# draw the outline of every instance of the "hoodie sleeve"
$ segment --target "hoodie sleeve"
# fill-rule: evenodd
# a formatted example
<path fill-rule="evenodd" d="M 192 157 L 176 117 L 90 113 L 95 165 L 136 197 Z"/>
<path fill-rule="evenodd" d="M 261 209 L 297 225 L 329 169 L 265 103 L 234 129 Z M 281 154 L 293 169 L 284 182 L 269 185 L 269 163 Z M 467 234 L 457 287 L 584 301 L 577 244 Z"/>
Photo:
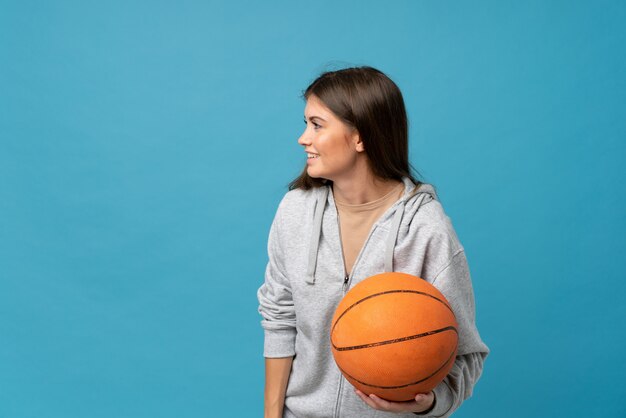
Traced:
<path fill-rule="evenodd" d="M 259 304 L 259 312 L 263 318 L 261 322 L 265 334 L 264 349 L 264 356 L 269 358 L 289 357 L 295 355 L 295 339 L 296 335 L 295 322 L 295 311 L 289 279 L 286 276 L 282 258 L 283 254 L 280 241 L 281 206 L 280 204 L 270 229 L 268 244 L 268 253 L 269 259 L 265 272 L 265 280 L 257 293 Z"/>
<path fill-rule="evenodd" d="M 434 278 L 432 282 L 446 297 L 454 310 L 458 325 L 459 337 L 457 357 L 451 370 L 444 380 L 434 389 L 435 399 L 434 407 L 429 412 L 417 415 L 432 417 L 448 417 L 460 406 L 463 401 L 471 396 L 474 387 L 482 372 L 484 361 L 489 352 L 488 347 L 482 342 L 475 324 L 475 308 L 473 291 L 467 262 L 463 248 L 459 249 L 450 260 Z"/>

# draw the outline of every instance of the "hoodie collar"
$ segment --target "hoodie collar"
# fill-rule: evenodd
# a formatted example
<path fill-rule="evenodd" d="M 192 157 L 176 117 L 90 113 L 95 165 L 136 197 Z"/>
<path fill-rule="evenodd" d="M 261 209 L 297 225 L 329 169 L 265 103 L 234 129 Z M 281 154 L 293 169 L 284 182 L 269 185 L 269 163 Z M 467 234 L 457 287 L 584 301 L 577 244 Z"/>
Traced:
<path fill-rule="evenodd" d="M 430 195 L 436 199 L 436 194 L 431 185 L 423 184 L 418 188 L 407 176 L 402 178 L 405 188 L 403 196 L 389 208 L 376 223 L 377 224 L 386 221 L 389 217 L 393 217 L 387 238 L 385 247 L 384 268 L 385 272 L 393 272 L 393 254 L 396 243 L 401 221 L 404 213 L 407 202 L 415 195 L 419 195 L 416 201 L 417 208 L 419 209 L 427 195 Z M 306 277 L 306 282 L 311 285 L 315 284 L 315 273 L 323 218 L 323 214 L 329 199 L 333 199 L 330 195 L 330 186 L 326 185 L 318 188 L 313 213 L 313 226 L 308 249 L 308 261 Z"/>

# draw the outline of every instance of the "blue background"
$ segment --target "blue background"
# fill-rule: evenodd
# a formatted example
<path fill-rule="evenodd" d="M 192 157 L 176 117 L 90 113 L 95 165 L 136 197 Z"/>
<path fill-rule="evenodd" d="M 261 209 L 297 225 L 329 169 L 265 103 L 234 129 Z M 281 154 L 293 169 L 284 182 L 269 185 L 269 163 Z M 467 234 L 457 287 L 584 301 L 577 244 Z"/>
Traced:
<path fill-rule="evenodd" d="M 486 1 L 214 2 L 184 1 L 1 1 L 0 6 L 0 417 L 160 417 L 261 416 L 263 383 L 262 337 L 255 293 L 264 278 L 267 233 L 278 202 L 306 160 L 297 139 L 303 129 L 301 92 L 322 70 L 368 64 L 387 72 L 403 90 L 411 123 L 411 160 L 426 181 L 434 184 L 468 254 L 474 283 L 479 331 L 492 352 L 474 392 L 455 417 L 626 416 L 626 304 L 624 300 L 626 265 L 626 53 L 626 4 L 620 1 Z"/>

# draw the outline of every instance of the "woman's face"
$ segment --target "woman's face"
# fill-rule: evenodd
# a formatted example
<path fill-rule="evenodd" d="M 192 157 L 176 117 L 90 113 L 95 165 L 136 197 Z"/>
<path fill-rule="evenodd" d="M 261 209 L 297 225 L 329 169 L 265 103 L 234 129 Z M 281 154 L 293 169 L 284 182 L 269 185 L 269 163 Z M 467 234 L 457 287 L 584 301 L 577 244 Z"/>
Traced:
<path fill-rule="evenodd" d="M 315 96 L 311 95 L 307 100 L 304 113 L 306 128 L 297 142 L 304 146 L 304 150 L 307 154 L 307 174 L 314 178 L 324 178 L 334 181 L 343 176 L 349 177 L 355 171 L 358 154 L 364 151 L 363 145 L 357 131 L 342 121 Z"/>

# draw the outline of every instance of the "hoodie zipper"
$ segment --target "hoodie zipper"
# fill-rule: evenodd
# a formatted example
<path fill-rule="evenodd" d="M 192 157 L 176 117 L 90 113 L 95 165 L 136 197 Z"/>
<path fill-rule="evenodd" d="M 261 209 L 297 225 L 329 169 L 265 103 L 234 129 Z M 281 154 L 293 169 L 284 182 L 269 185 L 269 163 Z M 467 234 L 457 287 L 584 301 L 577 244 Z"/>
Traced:
<path fill-rule="evenodd" d="M 349 276 L 347 275 L 345 275 L 343 283 L 343 292 L 345 295 L 348 286 L 349 280 Z"/>
<path fill-rule="evenodd" d="M 359 253 L 353 264 L 352 269 L 350 274 L 347 273 L 343 251 L 343 246 L 341 238 L 341 232 L 338 211 L 337 212 L 337 221 L 339 240 L 340 254 L 342 262 L 344 273 L 343 283 L 342 287 L 343 295 L 344 297 L 349 288 L 353 274 L 365 248 L 378 225 L 377 222 L 373 225 L 366 239 L 363 244 Z M 339 376 L 339 384 L 334 416 L 336 418 L 340 418 L 341 401 L 344 381 L 343 376 L 340 371 Z"/>
<path fill-rule="evenodd" d="M 339 219 L 338 209 L 335 207 L 337 215 L 337 227 L 339 242 L 340 254 L 343 270 L 344 275 L 342 289 L 342 298 L 346 294 L 350 280 L 350 276 L 348 274 L 346 269 L 345 260 L 343 252 L 343 246 L 341 238 L 341 229 Z M 341 405 L 341 397 L 343 389 L 343 376 L 341 372 L 339 372 L 339 379 L 338 390 L 334 413 L 334 418 L 339 418 L 339 413 Z M 352 273 L 354 270 L 353 266 Z"/>
<path fill-rule="evenodd" d="M 347 273 L 343 251 L 343 246 L 341 238 L 341 232 L 338 211 L 335 204 L 335 208 L 337 216 L 337 228 L 339 239 L 340 254 L 344 271 L 344 275 L 342 288 L 344 297 L 349 288 L 353 274 L 370 239 L 377 227 L 378 227 L 379 221 L 375 222 L 369 232 L 354 263 L 350 274 Z M 340 371 L 339 376 L 339 385 L 335 409 L 333 416 L 336 418 L 340 418 L 341 398 L 343 387 L 343 376 Z M 388 208 L 389 212 L 397 203 Z M 404 205 L 404 202 L 399 203 Z"/>
<path fill-rule="evenodd" d="M 341 240 L 341 233 L 339 227 L 339 236 L 341 257 L 344 270 L 343 288 L 343 292 L 344 296 L 349 288 L 355 269 L 358 264 L 371 237 L 378 226 L 377 222 L 373 224 L 371 229 L 363 244 L 359 253 L 353 264 L 351 273 L 349 275 L 346 270 L 345 261 L 343 253 L 343 246 Z"/>

